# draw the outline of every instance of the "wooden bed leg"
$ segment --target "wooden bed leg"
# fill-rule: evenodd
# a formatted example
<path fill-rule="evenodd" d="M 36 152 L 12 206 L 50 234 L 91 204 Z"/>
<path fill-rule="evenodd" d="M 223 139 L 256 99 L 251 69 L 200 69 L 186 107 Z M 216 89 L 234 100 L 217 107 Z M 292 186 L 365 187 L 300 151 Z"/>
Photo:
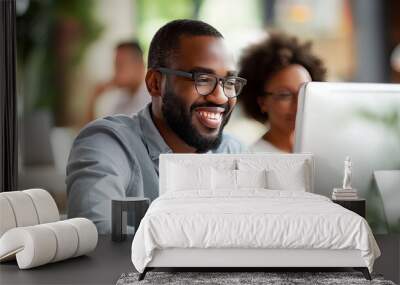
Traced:
<path fill-rule="evenodd" d="M 362 272 L 364 276 L 367 280 L 372 280 L 371 276 L 367 267 L 363 267 L 365 268 L 362 268 Z"/>
<path fill-rule="evenodd" d="M 139 274 L 138 281 L 140 281 L 144 279 L 146 274 L 148 270 L 146 267 L 143 272 Z"/>
<path fill-rule="evenodd" d="M 366 280 L 372 280 L 371 276 L 367 267 L 358 267 L 353 269 L 356 269 L 354 270 L 360 271 L 362 272 Z"/>

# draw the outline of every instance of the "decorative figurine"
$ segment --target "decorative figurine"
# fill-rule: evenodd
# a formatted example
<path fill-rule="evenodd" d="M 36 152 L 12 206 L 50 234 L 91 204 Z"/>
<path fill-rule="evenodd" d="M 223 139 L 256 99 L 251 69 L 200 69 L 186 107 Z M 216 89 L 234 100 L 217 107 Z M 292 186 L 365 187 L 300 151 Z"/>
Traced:
<path fill-rule="evenodd" d="M 344 173 L 343 184 L 342 188 L 345 189 L 352 189 L 351 183 L 352 177 L 352 164 L 350 156 L 347 156 L 345 161 L 344 164 Z"/>
<path fill-rule="evenodd" d="M 350 156 L 347 156 L 344 162 L 344 172 L 343 183 L 342 188 L 335 188 L 333 189 L 332 198 L 334 200 L 354 200 L 358 199 L 358 194 L 356 189 L 352 187 L 352 164 Z"/>

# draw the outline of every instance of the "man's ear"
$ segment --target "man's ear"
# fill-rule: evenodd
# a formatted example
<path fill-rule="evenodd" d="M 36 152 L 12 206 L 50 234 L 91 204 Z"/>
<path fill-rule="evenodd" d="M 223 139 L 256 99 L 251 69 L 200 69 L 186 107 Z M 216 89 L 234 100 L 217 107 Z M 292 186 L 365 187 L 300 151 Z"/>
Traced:
<path fill-rule="evenodd" d="M 265 96 L 257 96 L 257 103 L 260 109 L 261 113 L 268 113 L 269 109 L 269 107 Z"/>
<path fill-rule="evenodd" d="M 149 69 L 146 74 L 145 78 L 145 82 L 148 90 L 151 96 L 156 97 L 160 97 L 162 96 L 161 92 L 162 88 L 162 77 L 161 73 L 153 69 Z"/>

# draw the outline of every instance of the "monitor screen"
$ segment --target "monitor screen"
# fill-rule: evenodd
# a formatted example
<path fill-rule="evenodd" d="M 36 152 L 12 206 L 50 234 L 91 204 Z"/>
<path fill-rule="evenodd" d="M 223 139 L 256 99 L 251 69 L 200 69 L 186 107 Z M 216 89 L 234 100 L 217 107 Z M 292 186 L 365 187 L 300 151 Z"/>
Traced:
<path fill-rule="evenodd" d="M 312 82 L 303 86 L 299 95 L 298 110 L 296 119 L 295 152 L 310 152 L 314 154 L 315 160 L 315 183 L 314 188 L 316 193 L 330 197 L 334 188 L 341 188 L 344 174 L 344 162 L 347 156 L 351 156 L 352 164 L 352 187 L 357 189 L 359 197 L 367 199 L 367 219 L 374 233 L 400 232 L 400 113 L 400 85 L 390 84 L 342 83 L 328 83 Z"/>

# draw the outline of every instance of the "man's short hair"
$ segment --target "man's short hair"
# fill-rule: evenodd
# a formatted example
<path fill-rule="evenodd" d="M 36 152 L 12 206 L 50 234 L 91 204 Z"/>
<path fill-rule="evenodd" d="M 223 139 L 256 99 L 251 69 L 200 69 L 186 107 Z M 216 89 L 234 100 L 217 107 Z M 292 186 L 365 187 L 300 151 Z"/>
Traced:
<path fill-rule="evenodd" d="M 124 49 L 129 49 L 136 53 L 141 57 L 143 57 L 143 52 L 141 47 L 137 40 L 134 40 L 130 41 L 126 41 L 118 43 L 116 47 L 116 50 L 123 48 Z"/>
<path fill-rule="evenodd" d="M 212 26 L 202 21 L 185 19 L 180 19 L 169 22 L 158 30 L 151 41 L 148 58 L 148 68 L 168 67 L 171 59 L 179 48 L 180 40 L 182 36 L 210 36 L 219 38 L 223 38 L 222 34 Z"/>

